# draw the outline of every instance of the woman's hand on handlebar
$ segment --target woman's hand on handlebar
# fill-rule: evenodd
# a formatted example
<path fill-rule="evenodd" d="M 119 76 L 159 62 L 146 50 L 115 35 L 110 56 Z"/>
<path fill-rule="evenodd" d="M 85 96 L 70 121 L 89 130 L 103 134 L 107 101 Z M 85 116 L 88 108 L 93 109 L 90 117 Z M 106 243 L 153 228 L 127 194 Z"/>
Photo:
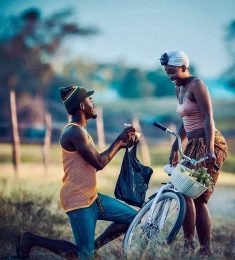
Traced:
<path fill-rule="evenodd" d="M 214 152 L 207 152 L 206 155 L 208 163 L 214 166 L 215 164 L 216 166 L 216 160 L 217 160 Z"/>
<path fill-rule="evenodd" d="M 169 159 L 169 164 L 172 166 L 174 166 L 178 164 L 180 158 L 179 153 L 178 140 L 176 139 L 174 143 L 172 145 L 170 154 Z"/>
<path fill-rule="evenodd" d="M 178 164 L 179 160 L 179 154 L 178 150 L 176 150 L 172 149 L 169 157 L 169 164 L 172 166 L 176 166 L 174 165 Z"/>
<path fill-rule="evenodd" d="M 207 154 L 205 156 L 200 159 L 195 161 L 196 162 L 192 164 L 195 165 L 197 168 L 197 165 L 201 166 L 200 165 L 203 161 L 207 161 L 207 166 L 208 164 L 213 166 L 217 172 L 220 168 L 219 166 L 216 162 L 216 160 L 217 160 L 215 155 L 214 152 L 207 152 Z"/>

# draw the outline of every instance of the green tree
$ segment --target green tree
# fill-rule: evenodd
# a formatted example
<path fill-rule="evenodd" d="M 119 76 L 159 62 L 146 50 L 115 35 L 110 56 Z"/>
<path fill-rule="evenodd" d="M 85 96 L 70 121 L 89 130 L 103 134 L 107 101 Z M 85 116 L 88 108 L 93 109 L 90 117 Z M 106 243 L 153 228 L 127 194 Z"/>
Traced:
<path fill-rule="evenodd" d="M 51 58 L 55 55 L 61 44 L 68 36 L 87 36 L 98 32 L 95 28 L 84 27 L 76 22 L 70 22 L 72 13 L 69 9 L 44 18 L 38 9 L 32 8 L 26 10 L 18 16 L 1 18 L 0 37 L 0 102 L 3 108 L 1 116 L 5 118 L 8 110 L 7 99 L 8 93 L 11 88 L 16 91 L 18 102 L 21 96 L 27 94 L 43 98 L 48 94 L 49 87 L 55 78 L 55 74 L 50 63 Z"/>
<path fill-rule="evenodd" d="M 159 97 L 167 96 L 171 96 L 175 94 L 175 89 L 173 85 L 166 75 L 166 74 L 162 68 L 156 69 L 158 70 L 148 72 L 147 76 L 148 80 L 152 82 L 153 85 L 154 83 L 154 96 Z"/>
<path fill-rule="evenodd" d="M 223 78 L 227 81 L 231 88 L 232 89 L 235 91 L 235 20 L 234 20 L 228 25 L 227 30 L 226 41 L 227 45 L 227 49 L 230 57 L 231 63 L 226 71 L 222 77 Z"/>
<path fill-rule="evenodd" d="M 127 69 L 125 74 L 121 82 L 120 83 L 119 90 L 119 94 L 124 98 L 140 98 L 144 97 L 153 96 L 154 92 L 154 86 L 146 77 L 146 73 L 136 68 L 130 68 L 132 69 Z"/>

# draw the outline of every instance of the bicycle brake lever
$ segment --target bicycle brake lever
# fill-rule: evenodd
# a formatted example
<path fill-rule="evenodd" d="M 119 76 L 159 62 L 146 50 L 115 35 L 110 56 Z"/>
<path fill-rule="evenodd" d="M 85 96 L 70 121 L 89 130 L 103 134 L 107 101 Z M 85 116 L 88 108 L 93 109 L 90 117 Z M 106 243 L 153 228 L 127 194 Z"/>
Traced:
<path fill-rule="evenodd" d="M 218 166 L 218 164 L 217 165 L 215 162 L 214 167 L 217 171 L 221 168 Z"/>
<path fill-rule="evenodd" d="M 192 159 L 191 158 L 190 163 L 194 166 L 195 166 L 200 163 L 208 159 L 210 157 L 206 156 L 198 160 Z M 212 166 L 216 169 L 214 170 L 217 170 L 217 172 L 220 168 L 216 163 Z"/>

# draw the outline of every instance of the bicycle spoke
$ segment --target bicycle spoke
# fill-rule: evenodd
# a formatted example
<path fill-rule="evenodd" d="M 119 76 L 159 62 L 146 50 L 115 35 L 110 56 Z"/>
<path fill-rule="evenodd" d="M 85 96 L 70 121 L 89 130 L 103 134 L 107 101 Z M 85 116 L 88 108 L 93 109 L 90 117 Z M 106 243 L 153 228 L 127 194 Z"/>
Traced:
<path fill-rule="evenodd" d="M 180 216 L 181 221 L 179 222 L 182 224 L 183 215 L 180 212 L 181 206 L 178 197 L 180 196 L 173 193 L 167 193 L 167 195 L 164 195 L 155 207 L 153 212 L 151 216 L 148 215 L 150 211 L 151 203 L 142 209 L 138 217 L 134 222 L 125 240 L 126 245 L 125 249 L 127 258 L 132 259 L 138 258 L 142 255 L 148 255 L 148 250 L 157 249 L 160 247 L 164 246 L 175 237 L 179 229 L 179 224 L 176 223 Z M 176 225 L 178 227 L 175 229 Z"/>

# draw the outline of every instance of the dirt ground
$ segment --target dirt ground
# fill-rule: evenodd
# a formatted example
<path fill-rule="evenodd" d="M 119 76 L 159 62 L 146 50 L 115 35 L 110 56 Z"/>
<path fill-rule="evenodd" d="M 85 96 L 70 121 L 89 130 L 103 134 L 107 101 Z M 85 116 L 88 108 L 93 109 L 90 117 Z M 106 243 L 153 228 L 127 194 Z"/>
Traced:
<path fill-rule="evenodd" d="M 221 218 L 230 219 L 234 221 L 235 217 L 235 187 L 222 187 L 218 186 L 215 190 L 210 199 L 208 204 L 212 218 Z"/>

